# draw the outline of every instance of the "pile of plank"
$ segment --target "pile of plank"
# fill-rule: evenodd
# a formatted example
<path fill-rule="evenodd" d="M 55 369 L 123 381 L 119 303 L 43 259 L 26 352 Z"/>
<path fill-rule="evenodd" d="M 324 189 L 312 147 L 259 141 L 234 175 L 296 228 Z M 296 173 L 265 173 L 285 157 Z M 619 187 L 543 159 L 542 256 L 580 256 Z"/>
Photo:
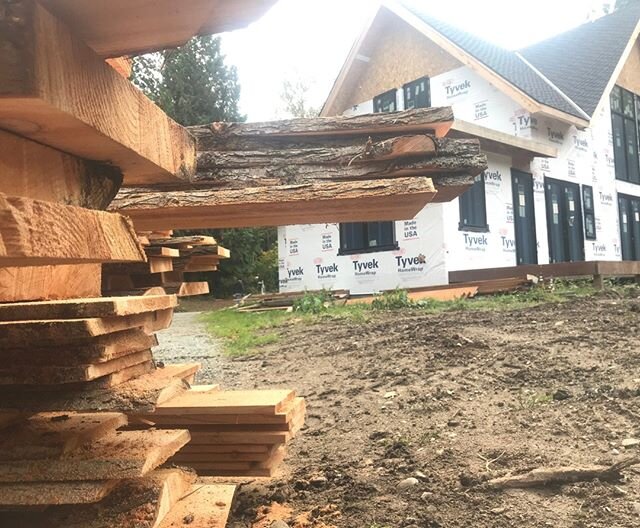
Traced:
<path fill-rule="evenodd" d="M 476 139 L 453 139 L 443 137 L 454 123 L 451 108 L 428 108 L 399 113 L 277 121 L 260 123 L 221 123 L 189 129 L 196 138 L 197 162 L 190 181 L 151 184 L 121 189 L 111 206 L 111 210 L 123 212 L 132 218 L 138 229 L 184 229 L 281 225 L 300 223 L 397 220 L 411 218 L 428 203 L 449 201 L 463 193 L 487 167 L 487 160 Z"/>
<path fill-rule="evenodd" d="M 41 413 L 29 416 L 18 413 L 0 413 L 0 526 L 8 528 L 60 528 L 80 528 L 116 526 L 143 526 L 151 528 L 181 526 L 189 515 L 198 514 L 199 526 L 223 528 L 226 522 L 235 486 L 195 486 L 195 474 L 179 469 L 160 470 L 156 469 L 190 440 L 187 430 L 125 431 L 117 430 L 127 424 L 126 415 L 119 413 L 71 413 Z"/>
<path fill-rule="evenodd" d="M 0 389 L 6 392 L 52 391 L 94 387 L 109 388 L 154 371 L 151 348 L 158 344 L 155 333 L 170 326 L 177 300 L 173 295 L 148 296 L 83 299 L 13 303 L 0 304 Z"/>
<path fill-rule="evenodd" d="M 103 295 L 147 295 L 159 292 L 173 294 L 182 297 L 201 295 L 210 293 L 208 281 L 197 280 L 204 274 L 217 271 L 220 260 L 230 258 L 229 250 L 218 245 L 216 239 L 210 236 L 172 236 L 172 231 L 166 232 L 149 232 L 137 233 L 146 254 L 147 262 L 126 264 L 103 264 L 102 287 Z"/>
<path fill-rule="evenodd" d="M 262 390 L 234 391 L 220 390 L 215 386 L 196 386 L 181 395 L 155 407 L 152 413 L 138 414 L 135 419 L 159 428 L 187 428 L 192 436 L 190 442 L 171 458 L 170 462 L 195 469 L 200 476 L 242 476 L 269 477 L 274 475 L 286 455 L 286 445 L 303 426 L 305 417 L 305 401 L 290 390 Z"/>
<path fill-rule="evenodd" d="M 241 312 L 260 312 L 276 310 L 292 310 L 296 303 L 308 295 L 316 295 L 323 296 L 328 304 L 330 303 L 338 305 L 346 303 L 350 295 L 348 290 L 317 290 L 313 291 L 272 293 L 268 294 L 252 294 L 248 295 L 241 300 L 238 306 L 237 310 Z"/>

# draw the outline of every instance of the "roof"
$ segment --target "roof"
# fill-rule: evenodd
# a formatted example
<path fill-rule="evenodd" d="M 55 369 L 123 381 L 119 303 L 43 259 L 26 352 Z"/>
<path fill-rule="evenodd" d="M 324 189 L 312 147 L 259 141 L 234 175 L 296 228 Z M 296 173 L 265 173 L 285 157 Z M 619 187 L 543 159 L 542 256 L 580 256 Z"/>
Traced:
<path fill-rule="evenodd" d="M 422 6 L 412 2 L 401 2 L 402 6 L 454 44 L 512 84 L 537 102 L 583 119 L 586 116 L 555 87 L 550 83 L 515 52 L 507 50 L 435 18 L 428 14 Z"/>
<path fill-rule="evenodd" d="M 634 3 L 628 7 L 616 10 L 611 14 L 521 50 L 522 55 L 589 115 L 593 115 L 640 20 L 640 3 Z"/>

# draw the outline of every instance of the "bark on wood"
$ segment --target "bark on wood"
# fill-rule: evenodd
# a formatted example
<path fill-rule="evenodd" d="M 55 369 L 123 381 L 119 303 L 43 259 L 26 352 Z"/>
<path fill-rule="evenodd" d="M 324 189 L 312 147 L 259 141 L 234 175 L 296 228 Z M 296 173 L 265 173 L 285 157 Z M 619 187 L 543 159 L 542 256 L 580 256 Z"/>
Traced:
<path fill-rule="evenodd" d="M 490 480 L 482 484 L 481 488 L 495 490 L 513 488 L 527 488 L 566 484 L 578 482 L 590 481 L 596 479 L 609 482 L 619 481 L 623 477 L 622 471 L 632 466 L 640 464 L 640 458 L 631 458 L 609 466 L 570 467 L 548 468 L 538 468 L 524 474 L 519 475 L 502 477 Z"/>
<path fill-rule="evenodd" d="M 358 136 L 366 139 L 369 135 L 394 133 L 398 135 L 416 134 L 432 132 L 443 124 L 450 124 L 454 121 L 453 111 L 449 106 L 412 110 L 402 112 L 333 117 L 303 118 L 268 122 L 248 123 L 217 123 L 204 127 L 189 127 L 190 132 L 197 137 L 200 150 L 223 150 L 230 142 L 238 139 L 284 137 L 292 138 L 312 136 Z"/>
<path fill-rule="evenodd" d="M 316 165 L 333 164 L 345 166 L 357 163 L 416 157 L 450 156 L 480 154 L 479 142 L 472 140 L 458 140 L 440 139 L 427 135 L 410 135 L 390 138 L 382 141 L 360 140 L 356 144 L 349 146 L 313 146 L 305 148 L 290 147 L 286 148 L 280 146 L 258 150 L 227 150 L 198 151 L 198 167 L 203 169 L 212 168 L 241 168 L 265 166 L 300 165 L 307 164 Z"/>
<path fill-rule="evenodd" d="M 0 266 L 35 266 L 40 265 L 97 263 L 106 261 L 127 262 L 145 261 L 145 254 L 138 242 L 131 222 L 120 215 L 19 197 L 8 197 L 0 192 Z"/>
<path fill-rule="evenodd" d="M 208 166 L 206 159 L 200 158 L 198 170 L 192 180 L 196 184 L 208 184 L 213 188 L 236 189 L 276 185 L 288 185 L 309 182 L 352 180 L 374 180 L 382 178 L 396 178 L 406 176 L 440 176 L 449 173 L 453 175 L 477 175 L 487 169 L 487 157 L 483 154 L 465 156 L 461 155 L 453 157 L 435 157 L 422 160 L 397 160 L 374 163 L 343 165 L 269 165 L 234 169 L 222 167 L 218 168 Z"/>

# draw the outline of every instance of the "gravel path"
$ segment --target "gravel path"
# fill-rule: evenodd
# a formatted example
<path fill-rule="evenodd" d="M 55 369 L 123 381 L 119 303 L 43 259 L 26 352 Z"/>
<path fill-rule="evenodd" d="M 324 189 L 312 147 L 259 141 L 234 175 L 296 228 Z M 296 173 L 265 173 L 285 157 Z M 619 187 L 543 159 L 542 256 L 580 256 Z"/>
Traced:
<path fill-rule="evenodd" d="M 172 324 L 169 328 L 158 333 L 159 346 L 154 349 L 154 358 L 165 363 L 181 363 L 198 362 L 202 364 L 202 368 L 197 377 L 197 383 L 223 383 L 226 359 L 222 355 L 222 343 L 207 332 L 205 326 L 200 320 L 200 313 L 195 312 L 175 313 Z"/>

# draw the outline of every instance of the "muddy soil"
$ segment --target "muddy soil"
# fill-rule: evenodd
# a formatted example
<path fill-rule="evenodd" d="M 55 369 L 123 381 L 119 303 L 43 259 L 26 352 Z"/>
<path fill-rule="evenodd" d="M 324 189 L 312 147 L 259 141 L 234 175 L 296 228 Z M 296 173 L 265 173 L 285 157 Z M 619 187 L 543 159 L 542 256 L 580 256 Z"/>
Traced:
<path fill-rule="evenodd" d="M 274 502 L 291 507 L 284 520 L 292 527 L 385 528 L 408 527 L 550 527 L 559 528 L 614 527 L 637 528 L 640 524 L 640 466 L 625 471 L 625 480 L 614 484 L 594 481 L 535 490 L 483 491 L 476 486 L 482 480 L 545 466 L 575 466 L 613 463 L 630 456 L 640 456 L 640 447 L 623 448 L 623 439 L 640 439 L 640 300 L 603 296 L 504 312 L 462 311 L 431 315 L 416 311 L 378 313 L 367 323 L 329 320 L 313 325 L 289 324 L 281 328 L 282 340 L 246 359 L 221 359 L 225 372 L 224 387 L 293 387 L 308 400 L 307 428 L 292 444 L 281 477 L 269 482 L 253 481 L 242 486 L 229 526 L 236 528 L 254 526 L 257 511 Z M 413 485 L 403 490 L 397 484 L 413 476 Z"/>

